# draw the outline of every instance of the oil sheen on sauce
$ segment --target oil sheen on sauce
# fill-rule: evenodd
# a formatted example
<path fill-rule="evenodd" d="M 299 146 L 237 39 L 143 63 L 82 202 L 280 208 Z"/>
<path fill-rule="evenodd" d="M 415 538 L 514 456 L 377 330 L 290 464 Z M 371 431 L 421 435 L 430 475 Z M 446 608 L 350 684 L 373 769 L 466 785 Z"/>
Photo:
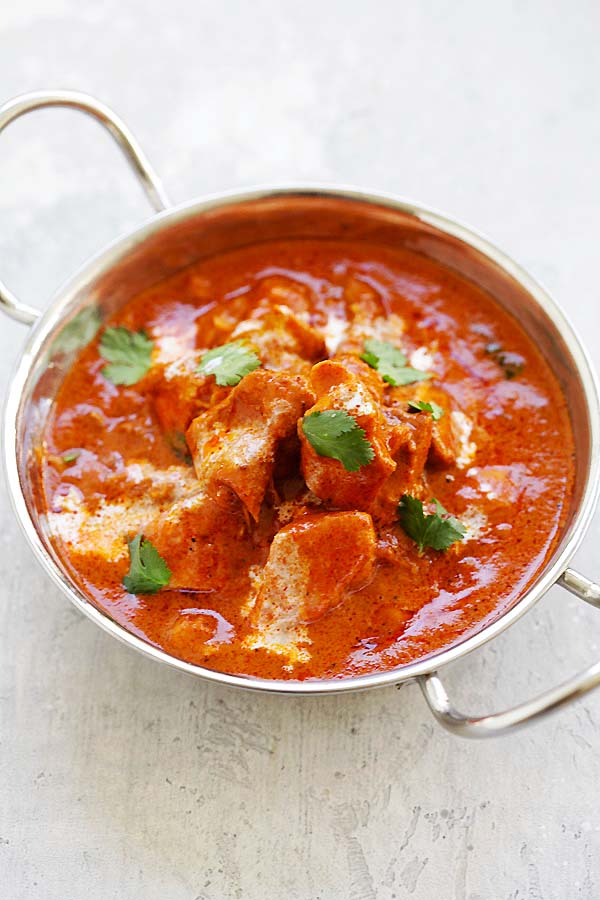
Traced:
<path fill-rule="evenodd" d="M 480 289 L 438 264 L 417 254 L 360 243 L 297 240 L 257 245 L 205 260 L 135 297 L 107 324 L 145 330 L 154 343 L 153 362 L 158 368 L 202 349 L 224 344 L 260 301 L 284 305 L 324 336 L 330 356 L 345 342 L 350 319 L 364 306 L 364 335 L 381 336 L 399 345 L 415 368 L 427 370 L 451 401 L 457 452 L 452 465 L 425 467 L 424 491 L 462 521 L 467 530 L 465 539 L 444 552 L 419 549 L 395 521 L 377 528 L 377 557 L 372 579 L 322 616 L 302 625 L 286 653 L 251 630 L 252 606 L 274 533 L 274 516 L 280 527 L 291 514 L 284 499 L 297 493 L 298 474 L 281 475 L 276 510 L 267 496 L 244 558 L 238 556 L 225 586 L 194 591 L 167 590 L 147 597 L 129 594 L 121 584 L 129 565 L 127 541 L 174 502 L 198 489 L 185 444 L 166 440 L 145 382 L 129 387 L 115 386 L 103 376 L 97 336 L 80 354 L 61 386 L 40 452 L 48 517 L 58 551 L 80 589 L 124 627 L 173 655 L 210 668 L 266 678 L 306 679 L 343 678 L 396 668 L 460 641 L 509 608 L 539 573 L 557 542 L 569 501 L 573 477 L 573 438 L 565 400 L 551 369 L 519 324 Z M 343 575 L 343 553 L 330 561 Z M 500 347 L 520 371 L 508 370 Z M 337 549 L 322 545 L 314 552 L 332 555 Z M 221 535 L 217 521 L 213 540 L 235 540 Z"/>

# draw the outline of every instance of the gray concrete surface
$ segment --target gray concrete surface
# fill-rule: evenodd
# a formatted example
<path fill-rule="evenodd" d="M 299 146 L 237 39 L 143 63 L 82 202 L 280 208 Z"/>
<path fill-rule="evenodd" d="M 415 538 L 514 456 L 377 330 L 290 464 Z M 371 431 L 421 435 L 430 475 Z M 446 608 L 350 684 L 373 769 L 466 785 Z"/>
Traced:
<path fill-rule="evenodd" d="M 207 686 L 144 660 L 101 633 L 72 610 L 35 564 L 2 493 L 0 516 L 0 896 L 9 900 L 229 900 L 391 900 L 395 898 L 466 900 L 596 900 L 600 895 L 600 693 L 523 734 L 483 744 L 462 743 L 435 727 L 415 687 L 320 700 L 255 696 Z M 137 133 L 176 202 L 213 190 L 263 181 L 306 178 L 368 185 L 420 199 L 477 225 L 545 281 L 571 315 L 599 365 L 600 57 L 598 53 L 600 7 L 590 2 L 325 2 L 103 0 L 0 0 L 0 96 L 51 85 L 92 91 L 117 109 Z M 110 141 L 94 124 L 67 112 L 50 111 L 14 125 L 0 140 L 0 270 L 17 294 L 39 306 L 86 257 L 149 213 Z M 458 701 L 482 712 L 530 694 L 599 658 L 599 614 L 557 591 L 499 640 L 452 667 L 447 676 Z M 7 384 L 25 329 L 3 319 L 0 330 L 0 383 Z M 600 578 L 598 516 L 576 562 L 584 572 Z"/>

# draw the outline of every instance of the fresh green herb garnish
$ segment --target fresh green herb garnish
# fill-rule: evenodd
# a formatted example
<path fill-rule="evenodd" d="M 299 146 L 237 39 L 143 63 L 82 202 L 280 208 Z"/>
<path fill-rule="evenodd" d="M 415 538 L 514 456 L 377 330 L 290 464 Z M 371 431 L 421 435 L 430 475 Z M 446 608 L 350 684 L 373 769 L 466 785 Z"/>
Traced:
<path fill-rule="evenodd" d="M 505 377 L 509 380 L 519 375 L 522 371 L 526 362 L 520 354 L 509 352 L 503 352 L 497 353 L 496 358 L 497 362 L 504 371 Z"/>
<path fill-rule="evenodd" d="M 133 540 L 128 542 L 130 558 L 130 568 L 128 573 L 123 579 L 124 586 L 130 593 L 141 594 L 152 594 L 168 584 L 172 574 L 165 561 L 150 541 L 145 538 L 139 533 Z"/>
<path fill-rule="evenodd" d="M 253 350 L 252 351 L 242 339 L 213 348 L 203 355 L 198 366 L 198 372 L 207 375 L 214 375 L 217 385 L 224 386 L 233 386 L 238 384 L 244 376 L 261 366 L 261 361 Z"/>
<path fill-rule="evenodd" d="M 95 336 L 101 325 L 102 321 L 100 310 L 94 306 L 85 308 L 75 315 L 65 326 L 54 342 L 52 352 L 71 354 L 87 345 Z"/>
<path fill-rule="evenodd" d="M 494 358 L 497 363 L 503 370 L 506 378 L 510 380 L 521 373 L 525 364 L 525 360 L 520 354 L 503 350 L 502 345 L 496 342 L 492 342 L 485 345 L 485 352 Z"/>
<path fill-rule="evenodd" d="M 398 509 L 400 523 L 405 532 L 417 543 L 420 553 L 426 546 L 436 550 L 446 550 L 454 543 L 463 540 L 466 533 L 464 526 L 453 516 L 449 514 L 437 500 L 433 501 L 436 510 L 434 514 L 425 515 L 422 502 L 413 496 L 406 494 L 401 498 Z"/>
<path fill-rule="evenodd" d="M 423 401 L 408 401 L 408 405 L 411 410 L 427 412 L 430 413 L 434 421 L 438 421 L 445 414 L 445 410 L 439 405 L 432 401 L 427 402 Z"/>
<path fill-rule="evenodd" d="M 139 381 L 147 372 L 151 365 L 151 358 L 153 343 L 143 330 L 135 332 L 121 326 L 107 328 L 101 338 L 99 349 L 101 356 L 110 363 L 102 369 L 102 374 L 115 385 L 132 385 Z"/>
<path fill-rule="evenodd" d="M 339 460 L 348 472 L 356 471 L 373 460 L 375 454 L 371 445 L 366 437 L 365 432 L 358 424 L 353 416 L 342 410 L 326 410 L 307 414 L 302 421 L 302 429 L 305 436 L 318 455 Z"/>
<path fill-rule="evenodd" d="M 73 451 L 62 456 L 63 463 L 69 464 L 73 463 L 80 455 L 80 451 Z"/>
<path fill-rule="evenodd" d="M 431 378 L 431 374 L 407 366 L 408 359 L 400 350 L 389 343 L 373 339 L 367 339 L 364 344 L 365 352 L 361 354 L 361 358 L 380 373 L 383 380 L 394 386 L 400 386 L 419 382 Z"/>

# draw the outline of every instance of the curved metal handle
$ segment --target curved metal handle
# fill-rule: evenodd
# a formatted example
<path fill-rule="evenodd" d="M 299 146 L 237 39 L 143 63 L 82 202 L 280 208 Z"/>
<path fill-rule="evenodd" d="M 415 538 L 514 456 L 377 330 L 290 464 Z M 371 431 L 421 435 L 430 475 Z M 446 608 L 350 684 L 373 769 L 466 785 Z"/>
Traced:
<path fill-rule="evenodd" d="M 36 109 L 47 107 L 65 107 L 72 108 L 92 116 L 104 126 L 115 140 L 141 183 L 152 206 L 158 213 L 171 205 L 159 179 L 133 135 L 119 117 L 109 108 L 92 97 L 82 93 L 67 91 L 40 91 L 21 95 L 9 101 L 0 108 L 0 131 L 17 118 Z M 31 306 L 21 303 L 5 284 L 0 280 L 0 308 L 15 320 L 28 324 L 34 323 L 41 313 Z"/>
<path fill-rule="evenodd" d="M 505 711 L 481 717 L 469 717 L 455 710 L 451 704 L 440 677 L 436 672 L 421 676 L 418 680 L 426 700 L 436 719 L 448 730 L 462 737 L 483 738 L 498 735 L 538 720 L 564 705 L 577 699 L 600 685 L 600 663 L 597 663 L 558 686 L 547 691 L 535 698 Z M 557 582 L 572 593 L 596 607 L 600 607 L 600 586 L 568 568 Z"/>

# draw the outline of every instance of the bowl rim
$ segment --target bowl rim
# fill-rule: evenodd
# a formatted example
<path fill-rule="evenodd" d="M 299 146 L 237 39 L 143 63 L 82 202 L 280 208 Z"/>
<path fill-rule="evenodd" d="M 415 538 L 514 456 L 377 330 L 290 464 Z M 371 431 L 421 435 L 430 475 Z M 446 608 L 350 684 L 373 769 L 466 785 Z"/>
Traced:
<path fill-rule="evenodd" d="M 47 308 L 33 326 L 17 361 L 6 396 L 2 428 L 5 474 L 12 506 L 18 521 L 36 557 L 52 580 L 81 612 L 114 637 L 145 655 L 178 670 L 215 683 L 271 693 L 311 695 L 355 691 L 412 681 L 466 655 L 499 635 L 530 609 L 556 582 L 564 572 L 586 533 L 597 502 L 600 488 L 600 398 L 598 381 L 588 354 L 570 320 L 545 288 L 507 254 L 476 230 L 444 213 L 392 193 L 324 183 L 288 183 L 260 185 L 214 193 L 179 204 L 155 215 L 114 240 L 84 263 L 54 294 Z M 528 293 L 559 330 L 574 360 L 587 403 L 591 446 L 590 465 L 584 490 L 568 539 L 562 549 L 550 559 L 535 582 L 511 608 L 475 633 L 446 649 L 398 668 L 349 678 L 303 681 L 266 679 L 217 671 L 181 660 L 127 630 L 72 586 L 42 543 L 26 503 L 19 476 L 17 440 L 22 398 L 32 369 L 47 338 L 59 324 L 74 297 L 104 274 L 134 248 L 166 227 L 215 208 L 287 196 L 305 196 L 317 199 L 345 199 L 397 210 L 469 245 L 504 271 Z"/>

